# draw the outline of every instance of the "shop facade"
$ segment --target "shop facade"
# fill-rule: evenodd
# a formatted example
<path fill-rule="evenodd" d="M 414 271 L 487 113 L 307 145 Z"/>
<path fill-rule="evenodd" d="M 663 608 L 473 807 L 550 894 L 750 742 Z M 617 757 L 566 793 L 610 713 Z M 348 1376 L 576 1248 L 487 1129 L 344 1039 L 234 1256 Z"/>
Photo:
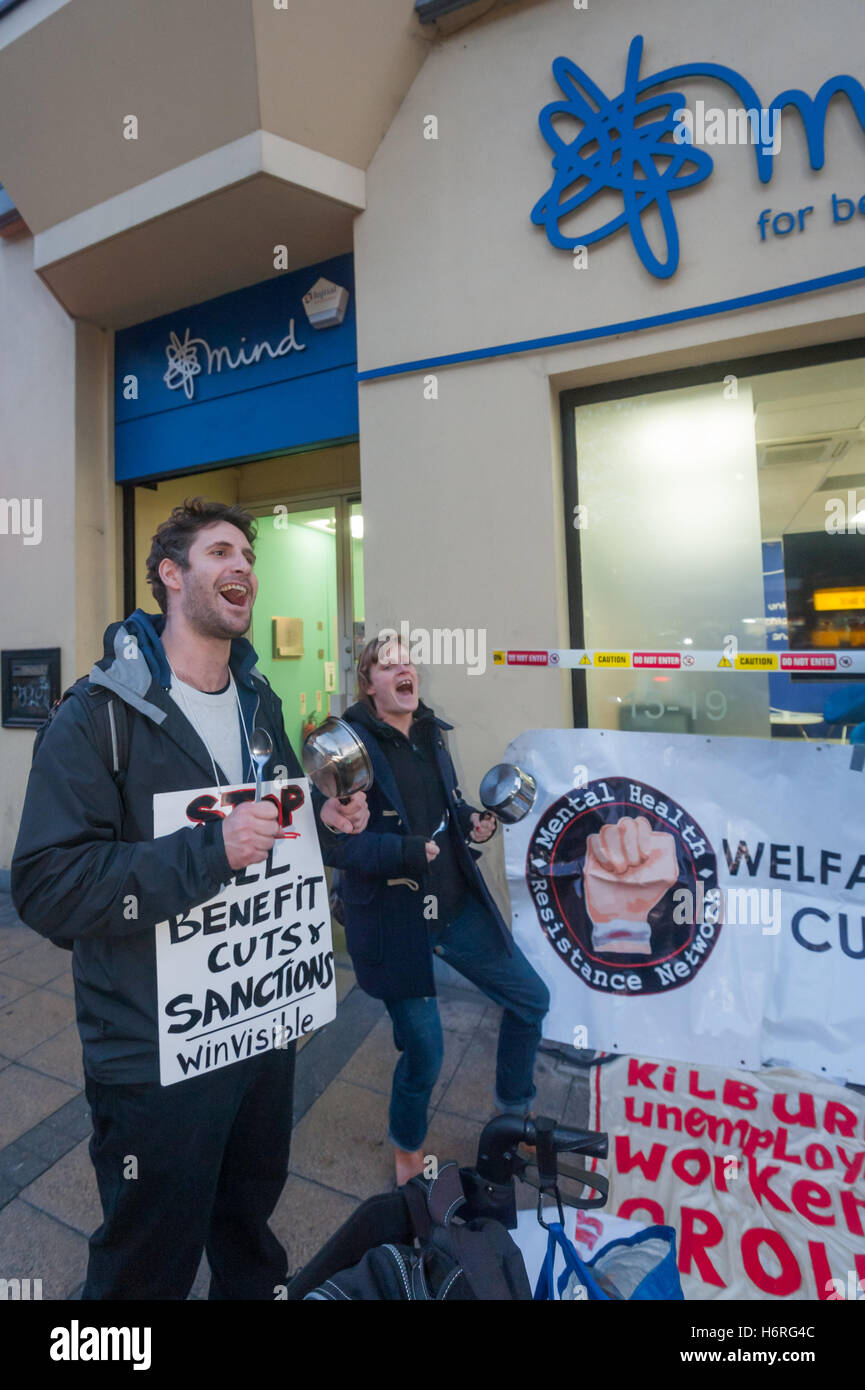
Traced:
<path fill-rule="evenodd" d="M 770 653 L 797 646 L 847 652 L 860 643 L 865 499 L 862 218 L 865 171 L 865 78 L 845 41 L 856 11 L 842 2 L 817 26 L 807 5 L 784 5 L 783 27 L 736 3 L 695 12 L 668 2 L 650 8 L 541 5 L 468 30 L 431 54 L 369 169 L 367 210 L 357 225 L 360 423 L 370 535 L 388 494 L 404 499 L 388 550 L 411 621 L 485 628 L 491 649 L 713 650 Z M 483 681 L 443 666 L 428 675 L 435 698 L 461 723 L 470 786 L 517 735 L 535 727 L 587 727 L 757 737 L 842 737 L 820 717 L 829 683 L 764 672 L 732 675 L 628 669 L 580 672 L 491 664 Z M 380 553 L 367 576 L 369 618 L 378 623 L 389 612 Z M 438 568 L 435 589 L 426 584 L 431 565 L 446 555 L 461 560 Z M 437 139 L 423 140 L 429 116 L 437 116 Z M 675 129 L 685 108 L 690 142 Z M 409 523 L 423 512 L 423 534 Z"/>
<path fill-rule="evenodd" d="M 763 653 L 790 642 L 842 651 L 856 647 L 863 544 L 856 517 L 865 500 L 865 79 L 850 41 L 859 21 L 855 0 L 832 0 L 830 23 L 803 0 L 786 0 L 782 27 L 739 0 L 695 14 L 676 0 L 608 7 L 539 0 L 465 9 L 452 32 L 419 23 L 409 4 L 381 6 L 393 33 L 387 111 L 363 107 L 352 135 L 350 101 L 341 88 L 339 139 L 319 103 L 310 122 L 323 165 L 301 172 L 302 125 L 284 108 L 253 117 L 289 145 L 280 181 L 266 140 L 256 174 L 168 205 L 171 170 L 71 197 L 61 218 L 0 163 L 0 175 L 31 231 L 0 246 L 3 295 L 14 322 L 28 323 L 26 352 L 10 339 L 0 347 L 0 393 L 14 427 L 4 444 L 4 492 L 43 500 L 41 542 L 3 536 L 3 581 L 22 598 L 3 617 L 3 648 L 60 648 L 63 685 L 90 667 L 107 623 L 147 597 L 142 564 L 151 530 L 177 499 L 197 492 L 246 504 L 260 516 L 266 574 L 252 638 L 284 703 L 291 735 L 347 695 L 355 641 L 386 627 L 418 634 L 424 697 L 456 727 L 451 742 L 468 796 L 513 738 L 531 728 L 595 727 L 766 737 L 820 730 L 821 688 L 757 671 L 721 682 L 709 673 L 533 669 L 494 661 L 495 651 L 724 648 Z M 3 728 L 5 864 L 9 861 L 31 742 L 22 728 Z M 45 29 L 93 8 L 73 0 L 0 51 L 0 71 Z M 303 621 L 303 657 L 279 655 L 276 618 Z M 302 301 L 318 284 L 344 317 L 316 326 Z M 275 10 L 251 5 L 260 37 L 272 34 Z M 110 200 L 154 196 L 145 218 Z M 251 116 L 240 111 L 224 142 L 244 140 Z M 303 570 L 321 577 L 292 591 L 284 576 Z M 310 45 L 349 41 L 324 30 L 304 34 Z M 275 77 L 258 59 L 259 93 Z M 257 275 L 249 255 L 261 225 Z"/>

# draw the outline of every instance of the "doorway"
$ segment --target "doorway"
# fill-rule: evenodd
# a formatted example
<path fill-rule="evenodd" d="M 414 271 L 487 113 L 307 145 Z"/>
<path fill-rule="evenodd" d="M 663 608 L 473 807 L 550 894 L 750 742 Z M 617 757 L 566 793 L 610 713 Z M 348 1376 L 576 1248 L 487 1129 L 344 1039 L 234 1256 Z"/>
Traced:
<path fill-rule="evenodd" d="M 175 506 L 191 495 L 243 506 L 257 520 L 256 565 L 259 587 L 249 638 L 258 654 L 259 666 L 281 698 L 287 735 L 297 754 L 305 730 L 331 713 L 339 714 L 354 700 L 354 668 L 364 637 L 363 515 L 360 492 L 359 447 L 350 442 L 127 487 L 124 491 L 127 511 L 125 531 L 126 613 L 138 606 L 150 612 L 156 608 L 146 579 L 145 564 L 154 531 Z M 273 619 L 295 620 L 280 624 L 278 634 Z"/>
<path fill-rule="evenodd" d="M 282 701 L 286 732 L 296 752 L 311 729 L 330 713 L 341 714 L 353 698 L 353 672 L 364 634 L 363 563 L 363 515 L 359 496 L 344 496 L 308 500 L 259 513 L 255 563 L 259 586 L 250 636 L 258 654 L 258 665 Z"/>

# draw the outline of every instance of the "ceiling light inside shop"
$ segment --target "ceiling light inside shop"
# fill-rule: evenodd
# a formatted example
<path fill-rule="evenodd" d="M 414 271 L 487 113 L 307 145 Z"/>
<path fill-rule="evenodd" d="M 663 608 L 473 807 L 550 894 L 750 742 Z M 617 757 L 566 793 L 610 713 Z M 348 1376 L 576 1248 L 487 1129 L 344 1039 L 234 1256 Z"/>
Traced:
<path fill-rule="evenodd" d="M 351 515 L 350 522 L 351 534 L 353 539 L 362 540 L 364 536 L 364 521 L 363 516 L 359 514 Z"/>
<path fill-rule="evenodd" d="M 322 530 L 334 536 L 335 532 L 335 521 L 332 519 L 323 518 L 306 521 L 305 525 L 315 529 Z"/>

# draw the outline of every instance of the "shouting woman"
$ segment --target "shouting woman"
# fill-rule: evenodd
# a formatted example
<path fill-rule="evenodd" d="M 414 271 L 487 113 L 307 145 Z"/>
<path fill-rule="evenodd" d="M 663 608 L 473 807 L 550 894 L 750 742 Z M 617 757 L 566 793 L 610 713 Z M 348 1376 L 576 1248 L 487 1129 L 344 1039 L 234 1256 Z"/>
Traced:
<path fill-rule="evenodd" d="M 544 984 L 518 949 L 480 873 L 468 842 L 483 843 L 495 832 L 495 818 L 464 803 L 442 733 L 450 727 L 419 699 L 418 676 L 406 650 L 392 638 L 377 638 L 366 644 L 358 662 L 358 700 L 343 716 L 366 746 L 374 769 L 374 784 L 368 795 L 370 819 L 363 833 L 342 837 L 323 830 L 321 836 L 325 862 L 342 870 L 341 886 L 347 943 L 360 987 L 386 1003 L 400 1056 L 394 1072 L 389 1113 L 389 1137 L 395 1149 L 397 1182 L 403 1183 L 423 1169 L 429 1100 L 443 1061 L 443 1033 L 437 1005 L 432 959 L 434 951 L 504 1010 L 498 1040 L 495 1105 L 500 1112 L 528 1115 L 535 1093 L 532 1071 L 550 996 Z"/>

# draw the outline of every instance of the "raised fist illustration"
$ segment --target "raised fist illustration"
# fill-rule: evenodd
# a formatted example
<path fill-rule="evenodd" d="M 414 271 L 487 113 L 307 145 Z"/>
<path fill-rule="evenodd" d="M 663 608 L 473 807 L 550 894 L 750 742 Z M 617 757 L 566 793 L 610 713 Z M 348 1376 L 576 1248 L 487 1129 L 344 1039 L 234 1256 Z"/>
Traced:
<path fill-rule="evenodd" d="M 621 818 L 616 824 L 609 824 L 588 838 L 584 872 L 586 906 L 593 924 L 592 946 L 605 954 L 616 953 L 651 954 L 651 929 L 647 915 L 679 878 L 674 836 L 669 833 L 653 831 L 645 816 Z"/>

